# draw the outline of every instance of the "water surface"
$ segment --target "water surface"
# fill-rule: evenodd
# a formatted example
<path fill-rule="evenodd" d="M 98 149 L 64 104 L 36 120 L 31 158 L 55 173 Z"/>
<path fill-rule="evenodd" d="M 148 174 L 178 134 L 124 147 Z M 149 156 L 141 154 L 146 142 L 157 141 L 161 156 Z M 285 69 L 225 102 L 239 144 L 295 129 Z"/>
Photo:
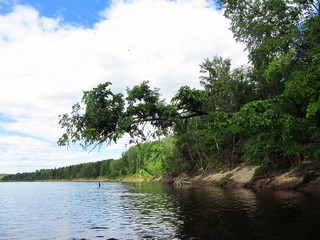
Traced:
<path fill-rule="evenodd" d="M 255 193 L 249 190 L 243 189 L 223 190 L 218 188 L 202 187 L 177 187 L 155 184 L 102 183 L 101 189 L 97 183 L 69 183 L 50 183 L 0 183 L 0 240 L 15 239 L 120 239 L 320 239 L 320 198 L 309 194 L 291 191 L 270 191 Z"/>

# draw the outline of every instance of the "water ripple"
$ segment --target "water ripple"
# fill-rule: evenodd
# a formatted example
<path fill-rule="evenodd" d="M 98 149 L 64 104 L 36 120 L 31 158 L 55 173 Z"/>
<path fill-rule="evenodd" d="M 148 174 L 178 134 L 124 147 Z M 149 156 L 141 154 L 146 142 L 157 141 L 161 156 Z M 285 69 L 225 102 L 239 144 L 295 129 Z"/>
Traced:
<path fill-rule="evenodd" d="M 111 240 L 144 239 L 273 239 L 273 232 L 277 232 L 277 239 L 299 239 L 307 233 L 310 239 L 320 239 L 320 224 L 318 220 L 320 216 L 320 200 L 295 192 L 278 192 L 257 194 L 245 189 L 225 190 L 214 188 L 176 188 L 154 184 L 138 184 L 104 183 L 100 189 L 96 183 L 0 183 L 0 240 L 36 239 L 57 240 L 63 239 L 76 240 L 107 239 Z M 305 233 L 290 234 L 292 228 L 305 230 Z"/>

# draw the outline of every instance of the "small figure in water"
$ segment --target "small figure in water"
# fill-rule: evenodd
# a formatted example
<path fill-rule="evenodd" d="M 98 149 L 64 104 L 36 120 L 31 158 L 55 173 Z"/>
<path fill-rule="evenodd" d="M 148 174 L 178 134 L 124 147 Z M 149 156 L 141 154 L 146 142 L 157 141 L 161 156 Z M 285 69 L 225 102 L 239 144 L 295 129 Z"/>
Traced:
<path fill-rule="evenodd" d="M 99 189 L 101 187 L 101 183 L 99 181 Z"/>

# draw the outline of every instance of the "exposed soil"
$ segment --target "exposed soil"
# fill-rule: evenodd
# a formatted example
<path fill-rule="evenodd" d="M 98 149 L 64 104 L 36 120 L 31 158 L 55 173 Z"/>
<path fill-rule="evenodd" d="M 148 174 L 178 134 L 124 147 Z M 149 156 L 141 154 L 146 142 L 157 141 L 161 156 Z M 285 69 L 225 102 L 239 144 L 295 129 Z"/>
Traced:
<path fill-rule="evenodd" d="M 242 165 L 229 171 L 222 171 L 217 173 L 211 174 L 202 174 L 195 177 L 190 177 L 184 173 L 173 179 L 172 182 L 175 185 L 199 184 L 203 184 L 223 187 L 227 188 L 234 187 L 241 187 L 250 188 L 255 190 L 264 189 L 291 189 L 314 192 L 316 191 L 320 191 L 320 176 L 314 176 L 312 180 L 307 179 L 301 176 L 301 174 L 294 169 L 284 173 L 279 174 L 275 174 L 256 177 L 255 173 L 258 168 L 257 166 L 250 166 Z"/>

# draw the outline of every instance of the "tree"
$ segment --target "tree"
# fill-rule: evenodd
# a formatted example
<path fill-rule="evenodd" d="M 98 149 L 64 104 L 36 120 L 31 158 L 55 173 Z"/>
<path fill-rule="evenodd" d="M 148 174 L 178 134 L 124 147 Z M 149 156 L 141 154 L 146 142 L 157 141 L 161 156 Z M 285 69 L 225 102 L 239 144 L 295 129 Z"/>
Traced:
<path fill-rule="evenodd" d="M 80 103 L 73 104 L 71 115 L 67 114 L 60 115 L 59 123 L 66 131 L 57 143 L 60 145 L 69 145 L 70 142 L 82 141 L 82 146 L 85 148 L 92 145 L 97 145 L 117 140 L 118 136 L 122 134 L 119 127 L 119 121 L 122 116 L 123 118 L 124 103 L 123 94 L 113 94 L 108 87 L 112 84 L 109 81 L 103 84 L 100 84 L 95 88 L 90 91 L 85 91 L 82 98 L 82 102 L 85 106 L 85 110 Z"/>
<path fill-rule="evenodd" d="M 211 60 L 207 59 L 200 65 L 201 69 L 199 73 L 203 74 L 200 77 L 200 82 L 208 96 L 208 100 L 203 102 L 206 106 L 206 111 L 214 113 L 223 112 L 228 115 L 230 115 L 239 110 L 242 105 L 254 99 L 255 98 L 254 94 L 255 83 L 251 76 L 251 68 L 247 67 L 242 67 L 231 69 L 231 59 L 224 59 L 221 57 L 216 56 Z"/>
<path fill-rule="evenodd" d="M 306 19 L 312 18 L 319 13 L 319 9 L 320 5 L 319 1 L 303 1 L 295 0 L 291 1 L 285 0 L 247 0 L 243 1 L 231 0 L 222 0 L 220 2 L 225 11 L 225 16 L 231 20 L 231 28 L 237 40 L 245 43 L 249 52 L 250 59 L 257 69 L 259 65 L 264 68 L 277 56 L 284 54 L 290 49 L 295 49 L 297 55 L 304 55 L 306 51 L 305 45 L 301 42 L 301 37 L 305 29 Z"/>
<path fill-rule="evenodd" d="M 65 114 L 60 116 L 60 125 L 67 130 L 58 143 L 63 145 L 69 142 L 80 142 L 84 147 L 100 145 L 107 141 L 116 141 L 125 133 L 129 134 L 132 142 L 138 143 L 161 136 L 169 136 L 173 134 L 176 146 L 179 151 L 178 157 L 177 164 L 170 163 L 166 165 L 163 161 L 155 161 L 154 159 L 164 156 L 153 150 L 154 155 L 140 154 L 151 152 L 143 150 L 134 148 L 130 149 L 123 155 L 121 163 L 123 165 L 121 174 L 133 174 L 143 170 L 154 174 L 162 169 L 168 170 L 167 165 L 179 167 L 188 171 L 199 170 L 206 171 L 220 162 L 235 162 L 234 159 L 239 159 L 237 151 L 239 143 L 243 140 L 238 132 L 232 131 L 230 118 L 245 104 L 257 98 L 254 75 L 251 67 L 242 67 L 231 70 L 231 60 L 215 56 L 212 60 L 207 59 L 200 65 L 202 74 L 200 78 L 203 89 L 193 89 L 188 86 L 181 86 L 169 104 L 163 100 L 157 88 L 152 89 L 147 80 L 132 88 L 127 88 L 127 94 L 125 98 L 120 94 L 113 94 L 109 88 L 110 83 L 101 84 L 97 87 L 85 92 L 81 103 L 75 104 L 71 115 Z M 146 160 L 148 164 L 144 165 Z"/>
<path fill-rule="evenodd" d="M 237 112 L 232 120 L 236 132 L 247 134 L 247 145 L 252 150 L 244 149 L 244 153 L 255 152 L 258 148 L 264 159 L 288 160 L 292 163 L 302 159 L 319 158 L 319 139 L 320 112 L 319 95 L 320 89 L 319 78 L 320 69 L 319 65 L 320 21 L 319 13 L 320 1 L 301 1 L 269 0 L 265 1 L 255 0 L 238 1 L 232 0 L 220 1 L 227 17 L 232 21 L 231 28 L 237 40 L 245 43 L 249 52 L 249 57 L 257 77 L 257 91 L 260 95 L 259 100 L 248 103 Z"/>
<path fill-rule="evenodd" d="M 93 147 L 114 141 L 115 142 L 127 132 L 135 142 L 144 141 L 152 137 L 167 135 L 171 128 L 180 120 L 208 114 L 202 110 L 204 108 L 207 95 L 205 91 L 190 88 L 186 86 L 181 88 L 170 104 L 160 98 L 159 89 L 151 89 L 147 80 L 131 89 L 127 88 L 127 96 L 124 100 L 122 93 L 114 94 L 109 87 L 112 83 L 108 82 L 101 84 L 89 91 L 84 92 L 81 103 L 76 103 L 72 108 L 71 114 L 63 114 L 59 116 L 59 124 L 66 131 L 59 140 L 58 145 L 63 146 L 71 143 L 80 142 L 85 149 L 93 145 Z M 146 129 L 147 124 L 152 128 Z"/>
<path fill-rule="evenodd" d="M 284 90 L 287 77 L 272 79 L 266 79 L 264 74 L 274 60 L 285 56 L 292 51 L 294 60 L 301 60 L 308 64 L 310 63 L 310 57 L 313 58 L 319 53 L 318 40 L 319 42 L 319 9 L 320 5 L 319 1 L 303 1 L 295 0 L 291 1 L 285 0 L 247 0 L 243 1 L 231 0 L 221 0 L 221 5 L 224 10 L 225 16 L 231 20 L 231 28 L 237 41 L 244 42 L 249 53 L 249 58 L 259 76 L 259 83 L 264 94 L 263 98 L 270 98 L 282 93 Z M 317 45 L 317 50 L 312 52 L 315 54 L 308 54 L 309 50 Z"/>

